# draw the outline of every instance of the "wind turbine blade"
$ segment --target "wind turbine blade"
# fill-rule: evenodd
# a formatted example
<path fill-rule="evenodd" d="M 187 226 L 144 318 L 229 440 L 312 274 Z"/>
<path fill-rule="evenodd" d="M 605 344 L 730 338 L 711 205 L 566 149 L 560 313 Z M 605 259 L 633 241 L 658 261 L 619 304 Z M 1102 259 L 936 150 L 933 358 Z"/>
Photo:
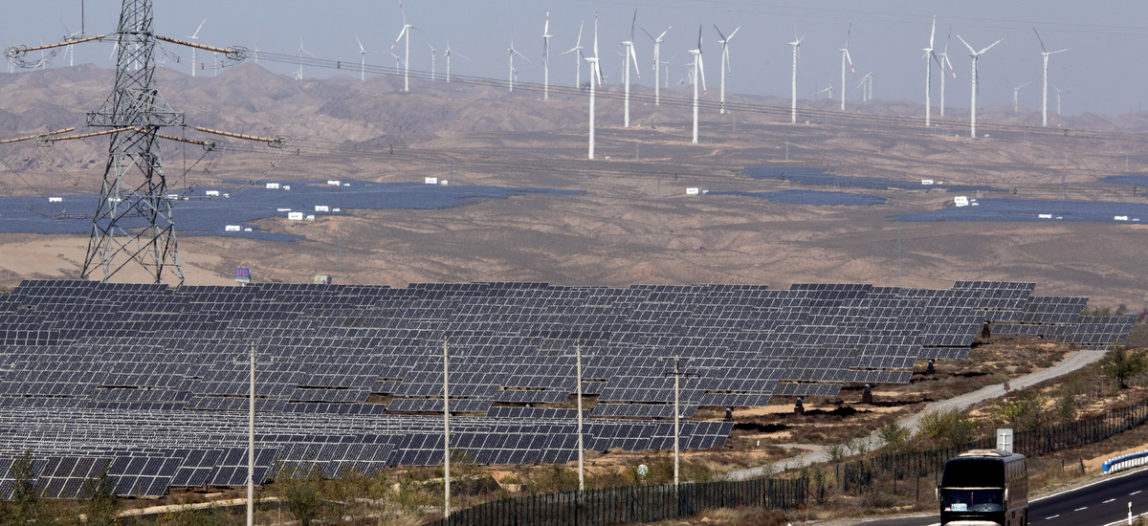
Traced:
<path fill-rule="evenodd" d="M 721 42 L 725 42 L 727 39 L 723 33 L 721 31 L 715 23 L 713 26 L 715 30 L 718 34 Z"/>
<path fill-rule="evenodd" d="M 405 8 L 404 8 L 402 0 L 400 0 L 399 5 L 401 13 L 404 26 L 408 25 L 407 24 L 407 20 L 405 14 Z"/>
<path fill-rule="evenodd" d="M 657 42 L 657 39 L 651 34 L 643 27 L 638 25 L 638 29 L 642 30 L 644 34 L 646 34 L 652 41 Z"/>
<path fill-rule="evenodd" d="M 598 16 L 595 12 L 594 35 L 594 40 L 593 45 L 594 57 L 597 58 L 599 57 L 598 32 Z"/>
<path fill-rule="evenodd" d="M 1004 40 L 1000 39 L 995 42 L 984 48 L 977 53 L 978 55 L 986 52 Z"/>
<path fill-rule="evenodd" d="M 581 41 L 583 32 L 584 22 L 583 20 L 582 22 L 580 22 L 579 30 L 576 44 L 575 49 L 580 49 L 581 47 Z"/>
<path fill-rule="evenodd" d="M 699 54 L 701 54 L 703 38 L 702 40 L 702 25 L 699 25 L 698 38 L 698 42 L 697 47 Z"/>
<path fill-rule="evenodd" d="M 199 33 L 206 22 L 206 18 L 204 18 L 199 25 L 196 30 L 191 37 L 193 39 L 197 39 Z"/>
<path fill-rule="evenodd" d="M 657 42 L 661 42 L 671 29 L 672 29 L 672 25 L 667 27 L 667 29 L 662 32 L 655 40 Z"/>
<path fill-rule="evenodd" d="M 549 16 L 549 11 L 547 11 L 546 14 L 543 36 L 545 38 L 550 36 L 549 33 L 549 27 L 550 23 Z"/>
<path fill-rule="evenodd" d="M 738 26 L 729 36 L 725 38 L 727 42 L 733 38 L 738 32 L 741 28 L 741 26 Z"/>
<path fill-rule="evenodd" d="M 932 50 L 934 46 L 935 27 L 936 17 L 935 14 L 933 17 L 931 30 L 930 37 L 929 49 Z"/>
<path fill-rule="evenodd" d="M 957 76 L 955 68 L 952 66 L 951 62 L 946 54 L 943 59 L 945 63 L 949 68 L 951 74 L 954 80 L 956 80 Z"/>
<path fill-rule="evenodd" d="M 943 75 L 944 71 L 944 66 L 940 58 L 934 53 L 930 51 L 928 54 L 937 64 Z"/>
<path fill-rule="evenodd" d="M 844 53 L 851 71 L 855 76 L 855 70 L 854 65 L 851 59 L 851 56 L 848 49 L 844 48 Z"/>
<path fill-rule="evenodd" d="M 602 85 L 602 77 L 598 61 L 595 56 L 595 60 L 591 62 L 594 73 L 598 86 L 601 87 Z"/>
<path fill-rule="evenodd" d="M 638 61 L 634 47 L 633 45 L 629 46 L 629 52 L 631 56 L 632 60 L 631 62 L 635 72 L 640 80 L 640 73 L 638 65 Z"/>
<path fill-rule="evenodd" d="M 1035 27 L 1033 27 L 1034 34 L 1035 34 L 1042 49 L 1042 51 L 1046 51 L 1047 53 L 1047 49 L 1042 39 L 1037 31 Z"/>
<path fill-rule="evenodd" d="M 409 26 L 405 25 L 397 37 L 390 47 L 392 51 L 398 43 L 399 43 L 408 30 Z"/>
<path fill-rule="evenodd" d="M 635 9 L 633 15 L 630 36 L 631 43 L 634 39 L 636 24 L 637 13 L 637 9 Z"/>
<path fill-rule="evenodd" d="M 1051 52 L 1049 52 L 1050 55 L 1065 52 L 1069 50 L 1069 48 L 1066 48 L 1058 50 Z"/>
<path fill-rule="evenodd" d="M 362 43 L 360 39 L 357 35 L 358 34 L 354 34 L 355 39 L 360 49 L 361 54 L 366 54 L 365 48 Z"/>
<path fill-rule="evenodd" d="M 847 36 L 844 47 L 847 49 L 848 47 L 849 39 L 851 35 L 852 22 L 850 22 L 848 26 L 847 32 Z"/>
<path fill-rule="evenodd" d="M 976 55 L 977 53 L 969 43 L 958 34 L 956 34 L 956 36 L 962 43 L 962 44 L 966 46 L 971 54 Z"/>

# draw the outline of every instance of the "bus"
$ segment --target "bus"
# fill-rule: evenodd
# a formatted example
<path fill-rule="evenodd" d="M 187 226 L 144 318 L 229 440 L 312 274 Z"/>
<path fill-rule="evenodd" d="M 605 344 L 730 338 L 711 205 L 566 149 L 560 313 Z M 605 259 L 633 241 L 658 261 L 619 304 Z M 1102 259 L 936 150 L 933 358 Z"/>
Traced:
<path fill-rule="evenodd" d="M 1011 526 L 1028 526 L 1028 479 L 1024 455 L 997 450 L 982 450 L 968 451 L 950 459 L 946 462 L 937 494 L 940 505 L 940 524 L 958 526 L 988 526 L 992 525 Z"/>

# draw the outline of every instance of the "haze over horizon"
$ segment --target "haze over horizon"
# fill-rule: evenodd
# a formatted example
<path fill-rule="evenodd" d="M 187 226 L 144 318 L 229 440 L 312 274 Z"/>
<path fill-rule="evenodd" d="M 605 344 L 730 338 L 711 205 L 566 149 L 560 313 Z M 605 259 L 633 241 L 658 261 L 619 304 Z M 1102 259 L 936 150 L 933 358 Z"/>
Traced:
<path fill-rule="evenodd" d="M 633 9 L 638 9 L 638 24 L 656 35 L 672 24 L 662 48 L 662 60 L 670 60 L 670 85 L 682 79 L 699 24 L 703 27 L 709 97 L 716 100 L 721 56 L 715 24 L 727 33 L 739 25 L 743 28 L 730 43 L 733 70 L 727 79 L 729 93 L 789 97 L 793 26 L 804 39 L 799 63 L 798 98 L 811 99 L 818 90 L 832 85 L 839 90 L 842 45 L 851 22 L 850 50 L 857 72 L 847 78 L 847 101 L 860 102 L 860 90 L 855 87 L 865 73 L 874 73 L 874 99 L 924 102 L 923 55 L 933 14 L 937 15 L 937 52 L 943 49 L 951 25 L 949 55 L 958 77 L 946 85 L 946 107 L 968 108 L 970 58 L 955 34 L 960 34 L 979 49 L 1002 37 L 1004 41 L 981 58 L 979 106 L 1012 103 L 1013 87 L 1029 82 L 1020 92 L 1020 103 L 1031 111 L 1040 109 L 1040 46 L 1031 28 L 1037 27 L 1049 50 L 1070 49 L 1051 58 L 1049 68 L 1049 110 L 1055 111 L 1055 87 L 1061 87 L 1063 114 L 1123 114 L 1142 110 L 1143 91 L 1128 88 L 1148 81 L 1146 68 L 1135 67 L 1141 50 L 1148 48 L 1148 25 L 1127 22 L 1148 19 L 1148 4 L 1097 5 L 1064 0 L 997 3 L 982 0 L 954 3 L 934 1 L 876 0 L 860 5 L 839 0 L 758 2 L 746 0 L 605 0 L 546 3 L 517 0 L 492 0 L 476 4 L 459 0 L 407 0 L 404 5 L 409 22 L 421 28 L 411 41 L 411 70 L 430 70 L 430 42 L 440 51 L 438 69 L 444 68 L 441 52 L 448 45 L 472 60 L 453 60 L 455 74 L 505 79 L 509 40 L 534 63 L 515 62 L 523 82 L 542 82 L 542 26 L 548 9 L 551 17 L 551 83 L 570 86 L 574 79 L 574 57 L 558 54 L 575 46 L 579 23 L 585 22 L 583 45 L 590 46 L 595 11 L 600 14 L 600 42 L 603 72 L 617 79 L 621 70 L 620 42 L 627 39 Z M 206 17 L 199 41 L 210 45 L 240 45 L 285 55 L 296 55 L 300 41 L 314 56 L 359 64 L 358 35 L 366 48 L 368 65 L 394 66 L 388 51 L 402 25 L 398 2 L 349 0 L 336 3 L 254 0 L 239 3 L 205 0 L 193 3 L 155 3 L 155 32 L 177 38 L 188 38 Z M 0 45 L 49 43 L 80 29 L 80 0 L 52 0 L 9 6 L 0 24 Z M 121 2 L 86 0 L 85 31 L 90 35 L 114 31 Z M 110 43 L 79 45 L 75 61 L 110 68 Z M 635 84 L 652 87 L 652 44 L 639 30 L 635 40 L 643 77 Z M 190 50 L 163 43 L 165 66 L 189 73 Z M 355 75 L 357 68 L 342 72 L 307 67 L 305 76 Z M 295 65 L 260 63 L 280 74 L 293 74 Z M 933 69 L 933 105 L 936 112 L 940 75 Z M 68 62 L 61 52 L 48 67 L 66 67 Z"/>

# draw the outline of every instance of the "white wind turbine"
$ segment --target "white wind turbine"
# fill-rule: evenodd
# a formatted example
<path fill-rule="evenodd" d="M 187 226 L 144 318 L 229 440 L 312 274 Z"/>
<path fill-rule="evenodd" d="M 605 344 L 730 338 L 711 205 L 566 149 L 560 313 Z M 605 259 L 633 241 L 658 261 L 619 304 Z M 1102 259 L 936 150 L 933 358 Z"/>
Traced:
<path fill-rule="evenodd" d="M 595 100 L 596 86 L 601 84 L 601 77 L 598 52 L 598 48 L 597 13 L 595 13 L 593 46 L 594 56 L 584 59 L 589 63 L 590 71 L 590 90 L 589 94 L 590 98 L 589 109 L 589 142 L 588 159 L 594 159 L 595 149 Z M 580 44 L 581 34 L 581 29 L 580 27 L 579 40 L 579 45 L 575 48 L 581 55 L 581 48 Z"/>
<path fill-rule="evenodd" d="M 550 48 L 550 40 L 552 36 L 549 31 L 550 24 L 549 11 L 547 11 L 546 14 L 543 36 L 543 54 L 544 84 L 544 100 L 549 100 L 549 70 Z"/>
<path fill-rule="evenodd" d="M 584 22 L 580 24 L 576 45 L 570 49 L 560 54 L 564 55 L 572 53 L 576 53 L 576 82 L 575 87 L 580 89 L 581 85 L 580 76 L 582 62 L 584 58 L 583 49 L 581 42 Z"/>
<path fill-rule="evenodd" d="M 516 77 L 517 71 L 514 67 L 514 58 L 516 54 L 518 56 L 523 60 L 530 64 L 533 64 L 514 47 L 513 39 L 511 41 L 507 53 L 509 61 L 509 85 L 508 83 L 509 92 L 513 92 L 514 86 L 514 81 Z"/>
<path fill-rule="evenodd" d="M 192 47 L 192 55 L 191 74 L 193 78 L 196 77 L 196 70 L 198 67 L 196 49 L 195 47 Z M 193 42 L 197 42 L 199 33 L 206 22 L 206 17 L 197 28 L 195 32 L 191 35 L 189 37 Z M 118 41 L 117 46 L 118 48 Z"/>
<path fill-rule="evenodd" d="M 1057 115 L 1060 116 L 1061 114 L 1061 94 L 1062 92 L 1060 88 L 1056 87 L 1054 87 L 1057 97 Z"/>
<path fill-rule="evenodd" d="M 633 41 L 636 27 L 636 22 L 637 10 L 635 9 L 632 21 L 630 39 L 621 43 L 627 49 L 624 53 L 624 127 L 630 127 L 630 70 L 632 67 L 640 80 L 640 73 L 638 70 L 637 59 Z"/>
<path fill-rule="evenodd" d="M 446 82 L 449 83 L 451 82 L 451 68 L 452 58 L 455 54 L 462 58 L 467 60 L 471 60 L 464 55 L 456 52 L 451 49 L 449 42 L 444 52 L 444 54 L 446 61 Z"/>
<path fill-rule="evenodd" d="M 301 39 L 298 52 L 298 68 L 296 74 L 296 80 L 302 81 L 304 77 L 303 76 L 303 59 L 305 54 L 307 55 L 314 56 L 313 54 L 305 49 L 303 44 Z"/>
<path fill-rule="evenodd" d="M 1019 110 L 1019 93 L 1020 89 L 1030 84 L 1032 82 L 1026 82 L 1021 84 L 1014 87 L 1013 100 L 1013 110 L 1016 114 Z"/>
<path fill-rule="evenodd" d="M 832 100 L 834 92 L 834 87 L 831 85 L 815 93 L 819 95 L 824 93 L 827 94 L 827 100 Z"/>
<path fill-rule="evenodd" d="M 705 92 L 704 64 L 702 56 L 702 26 L 699 25 L 697 48 L 689 51 L 694 56 L 693 67 L 693 114 L 692 143 L 697 144 L 698 140 L 699 116 L 699 78 L 702 91 Z"/>
<path fill-rule="evenodd" d="M 430 51 L 432 61 L 431 62 L 431 80 L 433 83 L 436 79 L 436 71 L 437 53 L 437 49 L 433 45 L 428 42 L 427 45 Z"/>
<path fill-rule="evenodd" d="M 65 24 L 62 24 L 67 34 L 63 39 L 66 42 L 76 39 L 84 35 L 80 32 L 71 32 L 70 28 Z M 74 67 L 74 51 L 76 46 L 72 45 L 67 47 L 66 53 L 69 58 L 69 67 Z"/>
<path fill-rule="evenodd" d="M 354 36 L 360 50 L 360 63 L 361 81 L 365 81 L 365 57 L 367 53 L 364 46 L 358 36 L 355 33 Z"/>
<path fill-rule="evenodd" d="M 845 82 L 846 78 L 846 64 L 855 76 L 855 70 L 848 47 L 849 41 L 849 37 L 851 33 L 851 23 L 850 23 L 844 47 L 839 50 L 842 52 L 841 89 L 841 111 L 845 111 L 845 106 L 846 86 Z"/>
<path fill-rule="evenodd" d="M 949 32 L 946 38 L 946 43 L 942 53 L 937 54 L 941 68 L 941 79 L 940 94 L 939 115 L 943 118 L 945 114 L 945 90 L 946 82 L 945 67 L 947 66 L 952 77 L 955 81 L 957 78 L 956 72 L 948 58 L 947 51 L 952 34 L 950 26 Z"/>
<path fill-rule="evenodd" d="M 957 38 L 968 48 L 972 59 L 971 66 L 971 97 L 970 120 L 970 136 L 976 138 L 976 98 L 979 86 L 977 77 L 978 69 L 979 57 L 996 45 L 1000 43 L 1003 39 L 999 40 L 980 50 L 976 51 L 967 41 L 957 34 Z"/>
<path fill-rule="evenodd" d="M 942 86 L 944 81 L 943 75 L 944 71 L 943 64 L 934 51 L 935 26 L 936 18 L 934 14 L 930 35 L 929 43 L 928 47 L 923 48 L 926 68 L 925 97 L 926 110 L 925 123 L 926 127 L 931 127 L 931 62 L 936 61 L 940 67 L 942 75 Z"/>
<path fill-rule="evenodd" d="M 788 43 L 792 48 L 792 58 L 791 99 L 791 123 L 797 123 L 797 70 L 799 51 L 802 39 L 797 36 L 796 26 L 795 29 L 795 40 Z"/>
<path fill-rule="evenodd" d="M 725 101 L 725 92 L 726 76 L 727 72 L 732 72 L 731 68 L 728 43 L 737 33 L 742 26 L 738 26 L 727 38 L 715 24 L 714 27 L 720 38 L 718 42 L 722 47 L 721 62 L 720 71 L 721 69 L 720 92 L 720 108 L 719 113 L 726 114 Z"/>
<path fill-rule="evenodd" d="M 655 106 L 660 106 L 660 91 L 659 82 L 661 78 L 660 69 L 662 62 L 660 59 L 660 47 L 666 34 L 672 29 L 672 26 L 667 27 L 659 36 L 655 37 L 643 28 L 639 26 L 642 30 L 653 42 L 653 70 L 655 75 L 654 79 L 655 95 Z M 666 83 L 668 88 L 668 62 L 666 62 L 667 68 Z"/>
<path fill-rule="evenodd" d="M 404 72 L 404 92 L 409 92 L 410 41 L 410 33 L 415 27 L 407 22 L 402 1 L 400 0 L 399 5 L 403 21 L 403 26 L 398 36 L 395 40 L 390 49 L 393 50 L 396 45 L 405 37 L 405 52 L 403 60 Z"/>
<path fill-rule="evenodd" d="M 862 77 L 856 88 L 860 89 L 862 94 L 862 102 L 868 102 L 872 100 L 872 85 L 873 73 L 869 72 L 862 76 Z"/>
<path fill-rule="evenodd" d="M 1042 127 L 1047 127 L 1048 120 L 1047 115 L 1048 89 L 1048 80 L 1047 76 L 1049 57 L 1052 55 L 1068 51 L 1068 48 L 1052 51 L 1048 51 L 1035 27 L 1034 26 L 1033 30 L 1037 37 L 1042 49 L 1041 55 L 1043 64 L 1042 71 L 1043 86 L 1042 105 Z M 1059 114 L 1059 108 L 1057 113 Z"/>

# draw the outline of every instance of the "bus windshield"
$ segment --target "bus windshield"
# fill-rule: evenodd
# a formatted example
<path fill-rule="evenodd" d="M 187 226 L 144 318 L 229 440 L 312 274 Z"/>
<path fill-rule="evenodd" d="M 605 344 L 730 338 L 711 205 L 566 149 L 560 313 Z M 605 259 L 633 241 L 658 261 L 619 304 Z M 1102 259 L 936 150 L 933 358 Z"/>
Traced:
<path fill-rule="evenodd" d="M 1002 489 L 952 489 L 943 489 L 942 510 L 954 512 L 997 512 L 1004 511 Z"/>

